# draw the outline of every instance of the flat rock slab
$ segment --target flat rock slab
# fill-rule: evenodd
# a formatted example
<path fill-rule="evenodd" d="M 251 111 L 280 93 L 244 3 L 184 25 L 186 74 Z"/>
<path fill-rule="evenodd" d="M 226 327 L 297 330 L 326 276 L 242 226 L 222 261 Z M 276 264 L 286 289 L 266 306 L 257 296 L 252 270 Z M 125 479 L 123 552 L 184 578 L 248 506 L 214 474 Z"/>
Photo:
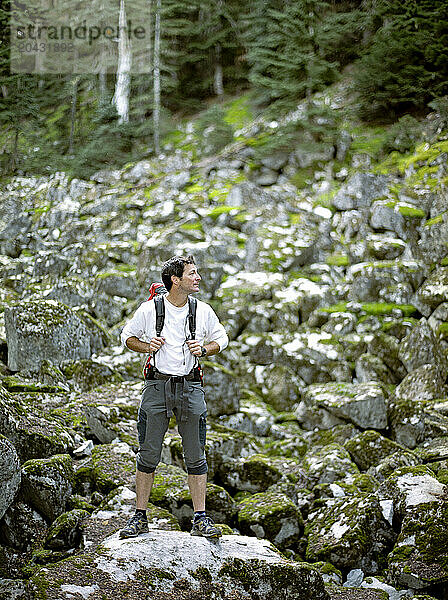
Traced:
<path fill-rule="evenodd" d="M 34 576 L 30 583 L 30 591 L 36 589 L 45 590 L 41 600 L 66 599 L 73 598 L 73 592 L 82 590 L 83 598 L 93 600 L 105 596 L 120 600 L 140 593 L 141 597 L 152 598 L 148 593 L 161 591 L 168 593 L 179 589 L 180 581 L 182 590 L 201 590 L 205 597 L 227 600 L 234 598 L 248 600 L 255 597 L 261 600 L 330 600 L 320 573 L 307 564 L 288 561 L 282 557 L 268 541 L 243 536 L 225 535 L 217 541 L 192 536 L 188 533 L 151 529 L 149 533 L 130 539 L 120 540 L 117 533 L 106 539 L 97 549 L 73 557 L 58 564 L 48 565 Z M 62 585 L 66 572 L 70 573 L 70 586 Z"/>
<path fill-rule="evenodd" d="M 347 420 L 364 429 L 383 429 L 387 427 L 387 412 L 385 396 L 381 386 L 375 383 L 352 384 L 348 383 L 332 383 L 310 385 L 304 395 L 304 402 L 309 408 L 314 407 L 323 408 L 329 413 L 341 419 Z"/>

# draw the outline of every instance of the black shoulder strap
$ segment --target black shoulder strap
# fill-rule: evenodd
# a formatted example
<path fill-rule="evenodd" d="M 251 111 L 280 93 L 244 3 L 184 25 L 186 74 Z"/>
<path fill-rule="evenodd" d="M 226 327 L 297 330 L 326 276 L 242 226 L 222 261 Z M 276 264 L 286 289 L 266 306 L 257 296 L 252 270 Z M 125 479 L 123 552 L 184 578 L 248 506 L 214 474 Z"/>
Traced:
<path fill-rule="evenodd" d="M 156 314 L 156 337 L 160 337 L 164 325 L 165 315 L 165 306 L 164 302 L 163 295 L 159 295 L 154 297 L 155 306 Z"/>
<path fill-rule="evenodd" d="M 196 319 L 197 299 L 188 295 L 189 308 L 188 321 L 190 333 L 190 338 L 195 340 L 196 332 Z"/>

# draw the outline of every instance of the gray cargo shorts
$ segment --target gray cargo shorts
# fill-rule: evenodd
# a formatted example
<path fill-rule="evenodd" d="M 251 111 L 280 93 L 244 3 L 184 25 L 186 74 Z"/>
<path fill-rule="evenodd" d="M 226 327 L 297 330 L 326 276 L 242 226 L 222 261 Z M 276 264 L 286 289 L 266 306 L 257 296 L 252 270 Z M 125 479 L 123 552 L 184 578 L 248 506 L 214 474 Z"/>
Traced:
<path fill-rule="evenodd" d="M 163 440 L 168 427 L 171 414 L 176 416 L 178 431 L 181 436 L 186 467 L 189 474 L 199 475 L 205 474 L 208 470 L 205 454 L 206 430 L 206 407 L 204 391 L 200 382 L 192 381 L 183 381 L 177 384 L 171 381 L 155 380 L 147 380 L 144 384 L 138 415 L 137 427 L 138 431 L 139 449 L 137 456 L 137 469 L 142 472 L 153 473 L 160 461 Z"/>

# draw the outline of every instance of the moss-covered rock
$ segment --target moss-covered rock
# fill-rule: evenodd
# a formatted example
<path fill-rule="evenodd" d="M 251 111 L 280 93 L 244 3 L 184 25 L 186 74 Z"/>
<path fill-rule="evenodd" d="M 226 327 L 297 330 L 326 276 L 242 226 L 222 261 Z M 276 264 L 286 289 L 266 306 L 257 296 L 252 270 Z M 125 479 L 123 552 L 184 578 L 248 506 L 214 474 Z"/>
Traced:
<path fill-rule="evenodd" d="M 121 375 L 106 365 L 90 359 L 82 359 L 75 362 L 70 362 L 66 361 L 61 365 L 61 369 L 64 375 L 74 388 L 79 391 L 87 391 L 106 384 L 117 383 L 123 380 Z"/>
<path fill-rule="evenodd" d="M 426 264 L 414 261 L 375 261 L 370 263 L 366 262 L 358 263 L 349 268 L 347 274 L 347 282 L 350 286 L 348 297 L 350 301 L 367 302 L 379 302 L 383 301 L 396 302 L 400 304 L 410 304 L 414 292 L 423 281 Z M 395 287 L 400 285 L 401 291 L 398 299 L 389 299 L 384 294 L 384 290 Z"/>
<path fill-rule="evenodd" d="M 422 460 L 416 453 L 409 450 L 405 451 L 400 450 L 389 455 L 382 459 L 379 463 L 368 470 L 368 474 L 375 478 L 379 483 L 383 482 L 395 471 L 403 467 L 416 466 L 421 464 Z"/>
<path fill-rule="evenodd" d="M 377 465 L 384 458 L 398 451 L 405 451 L 405 448 L 383 436 L 378 432 L 372 430 L 368 430 L 347 441 L 344 446 L 349 452 L 353 460 L 361 470 L 366 471 L 371 467 Z"/>
<path fill-rule="evenodd" d="M 326 506 L 310 514 L 305 529 L 305 535 L 309 539 L 306 551 L 306 559 L 313 561 L 321 560 L 327 561 L 341 569 L 361 568 L 366 574 L 374 574 L 379 572 L 383 565 L 387 551 L 391 548 L 394 540 L 394 534 L 390 525 L 384 518 L 378 499 L 374 494 L 359 498 L 340 498 L 328 500 Z"/>
<path fill-rule="evenodd" d="M 343 579 L 342 572 L 331 564 L 326 562 L 321 561 L 319 562 L 313 563 L 313 567 L 320 572 L 325 583 L 331 583 L 342 584 Z"/>
<path fill-rule="evenodd" d="M 27 600 L 26 580 L 21 580 L 5 579 L 0 581 L 0 600 Z"/>
<path fill-rule="evenodd" d="M 235 414 L 221 417 L 219 421 L 222 424 L 230 428 L 258 436 L 266 436 L 270 435 L 271 429 L 275 421 L 276 412 L 272 408 L 257 395 L 246 390 L 240 404 L 240 411 Z"/>
<path fill-rule="evenodd" d="M 267 403 L 277 411 L 284 411 L 291 410 L 293 406 L 301 398 L 301 389 L 300 382 L 292 370 L 282 365 L 277 365 L 272 369 L 268 369 L 263 373 L 262 392 L 263 396 Z"/>
<path fill-rule="evenodd" d="M 448 371 L 448 361 L 445 353 L 441 347 L 439 342 L 431 328 L 428 324 L 426 319 L 422 318 L 417 325 L 400 344 L 400 350 L 399 355 L 400 359 L 409 373 L 421 366 L 426 364 L 430 364 L 438 368 L 443 378 L 445 379 Z"/>
<path fill-rule="evenodd" d="M 313 487 L 314 502 L 311 510 L 317 509 L 320 506 L 325 505 L 327 498 L 336 498 L 366 495 L 371 494 L 378 489 L 379 483 L 371 476 L 367 474 L 359 474 L 357 475 L 351 475 L 342 480 L 339 480 L 332 483 L 327 483 L 319 484 Z"/>
<path fill-rule="evenodd" d="M 385 195 L 387 191 L 387 178 L 382 175 L 375 175 L 372 173 L 355 173 L 340 189 L 334 197 L 332 201 L 333 206 L 339 210 L 350 210 L 360 208 L 369 208 L 374 199 L 379 198 Z"/>
<path fill-rule="evenodd" d="M 56 301 L 39 300 L 24 303 L 5 309 L 5 324 L 8 346 L 8 367 L 13 371 L 24 371 L 39 372 L 42 360 L 46 359 L 56 364 L 61 364 L 64 360 L 89 358 L 91 353 L 88 329 L 72 309 Z"/>
<path fill-rule="evenodd" d="M 448 503 L 439 500 L 409 505 L 402 523 L 401 531 L 395 547 L 388 557 L 388 573 L 392 580 L 399 585 L 408 586 L 418 590 L 447 589 L 448 577 L 448 550 L 446 542 L 446 532 L 448 528 Z"/>
<path fill-rule="evenodd" d="M 179 531 L 151 530 L 137 540 L 120 540 L 114 535 L 104 540 L 102 544 L 91 552 L 72 556 L 59 563 L 46 565 L 44 569 L 33 574 L 29 584 L 29 592 L 41 600 L 49 600 L 56 597 L 62 600 L 69 600 L 75 590 L 87 594 L 111 595 L 118 600 L 126 600 L 131 593 L 137 597 L 158 594 L 184 595 L 225 600 L 231 595 L 243 598 L 254 598 L 255 594 L 262 600 L 310 600 L 329 600 L 320 573 L 309 564 L 291 562 L 284 559 L 269 542 L 251 537 L 225 535 L 220 539 L 219 551 L 212 549 L 208 540 Z"/>
<path fill-rule="evenodd" d="M 439 267 L 434 270 L 424 282 L 417 291 L 416 295 L 420 303 L 427 305 L 432 309 L 434 309 L 442 303 L 448 301 L 448 267 Z"/>
<path fill-rule="evenodd" d="M 208 474 L 211 479 L 228 471 L 228 463 L 236 457 L 246 458 L 261 451 L 262 446 L 255 436 L 220 425 L 215 421 L 211 421 L 209 431 L 208 429 L 205 447 L 206 451 L 207 461 L 209 469 Z M 168 433 L 165 437 L 162 452 L 162 462 L 184 468 L 182 443 L 179 435 Z"/>
<path fill-rule="evenodd" d="M 0 523 L 0 529 L 2 542 L 16 551 L 24 552 L 28 550 L 33 546 L 39 546 L 45 538 L 48 526 L 46 521 L 43 516 L 28 504 L 19 500 L 10 506 Z"/>
<path fill-rule="evenodd" d="M 448 394 L 448 389 L 440 372 L 436 365 L 426 364 L 417 368 L 408 374 L 399 385 L 395 388 L 394 395 L 398 400 L 408 400 L 412 402 L 428 401 L 446 397 Z"/>
<path fill-rule="evenodd" d="M 92 454 L 88 462 L 83 464 L 83 466 L 77 469 L 75 476 L 76 490 L 80 492 L 97 490 L 103 493 L 107 493 L 123 484 L 134 485 L 136 464 L 134 453 L 127 443 L 123 442 L 100 445 L 94 447 Z"/>
<path fill-rule="evenodd" d="M 356 360 L 355 371 L 357 380 L 361 383 L 365 383 L 371 381 L 375 381 L 386 384 L 391 384 L 396 383 L 396 377 L 390 369 L 384 363 L 379 357 L 369 353 L 364 353 Z"/>
<path fill-rule="evenodd" d="M 405 518 L 407 513 L 415 507 L 428 504 L 434 502 L 443 502 L 448 490 L 445 486 L 436 479 L 433 472 L 426 466 L 421 465 L 413 467 L 403 467 L 394 472 L 381 486 L 378 491 L 378 496 L 383 499 L 389 499 L 393 501 L 394 511 L 394 515 L 396 519 L 401 520 Z"/>
<path fill-rule="evenodd" d="M 399 352 L 400 348 L 399 343 L 395 337 L 383 332 L 376 332 L 368 345 L 368 352 L 377 357 L 387 366 L 392 376 L 390 383 L 399 383 L 405 376 L 407 372 L 399 357 Z"/>
<path fill-rule="evenodd" d="M 205 361 L 203 365 L 204 371 L 205 390 L 207 405 L 207 413 L 212 417 L 236 413 L 239 409 L 240 391 L 239 382 L 234 373 L 230 370 L 215 362 Z"/>
<path fill-rule="evenodd" d="M 257 454 L 246 459 L 233 459 L 221 467 L 220 476 L 224 484 L 234 491 L 248 491 L 253 493 L 265 491 L 270 486 L 284 478 L 293 482 L 300 482 L 305 488 L 308 481 L 308 478 L 301 466 L 298 460 L 291 458 L 283 458 L 261 454 Z"/>
<path fill-rule="evenodd" d="M 42 410 L 41 405 L 49 402 L 49 397 L 44 394 L 26 393 L 9 394 L 4 387 L 0 385 L 0 434 L 4 434 L 14 445 L 22 462 L 35 458 L 45 458 L 55 454 L 64 454 L 74 449 L 74 441 L 72 435 L 56 418 L 52 418 L 48 410 Z M 66 401 L 64 393 L 62 402 Z"/>
<path fill-rule="evenodd" d="M 0 434 L 0 520 L 12 503 L 19 489 L 21 481 L 21 472 L 19 459 L 15 447 L 7 438 Z"/>
<path fill-rule="evenodd" d="M 390 596 L 386 591 L 380 590 L 369 590 L 358 588 L 360 587 L 354 588 L 347 587 L 333 583 L 326 583 L 326 589 L 330 596 L 330 600 L 390 600 Z"/>
<path fill-rule="evenodd" d="M 387 425 L 387 416 L 386 401 L 384 391 L 378 384 L 372 382 L 363 384 L 341 383 L 315 384 L 308 386 L 303 397 L 303 405 L 310 410 L 314 408 L 324 410 L 339 419 L 348 421 L 361 428 L 384 429 Z"/>
<path fill-rule="evenodd" d="M 256 536 L 263 539 L 269 539 L 277 547 L 281 549 L 294 547 L 299 540 L 303 530 L 303 521 L 300 512 L 290 499 L 285 495 L 267 491 L 256 494 L 244 500 L 238 504 L 238 527 L 243 533 Z"/>
<path fill-rule="evenodd" d="M 427 377 L 431 375 L 432 367 L 426 366 L 417 371 L 415 377 L 411 373 L 410 380 L 406 381 L 405 386 L 398 390 L 400 397 L 394 394 L 390 397 L 388 404 L 388 411 L 391 435 L 394 440 L 410 449 L 414 449 L 417 445 L 435 438 L 444 436 L 448 434 L 448 417 L 437 410 L 437 402 L 433 400 L 419 400 L 419 397 L 431 396 L 439 387 L 436 381 L 427 381 Z M 403 393 L 409 389 L 409 396 Z"/>
<path fill-rule="evenodd" d="M 74 474 L 72 460 L 69 455 L 56 455 L 46 459 L 36 459 L 28 461 L 22 466 L 22 494 L 26 502 L 35 508 L 43 515 L 51 521 L 55 519 L 64 512 L 67 501 L 71 494 L 74 478 Z"/>
<path fill-rule="evenodd" d="M 345 442 L 358 434 L 359 430 L 350 423 L 344 423 L 329 429 L 317 429 L 305 433 L 304 438 L 308 445 L 316 450 L 325 446 L 335 443 L 343 446 Z"/>
<path fill-rule="evenodd" d="M 46 549 L 57 551 L 80 547 L 83 540 L 82 536 L 83 532 L 82 524 L 84 520 L 90 516 L 87 511 L 80 509 L 73 509 L 71 511 L 61 514 L 52 524 L 47 533 L 44 545 Z"/>
<path fill-rule="evenodd" d="M 317 450 L 311 449 L 305 456 L 303 460 L 303 467 L 310 482 L 315 485 L 322 483 L 332 483 L 350 476 L 359 475 L 359 469 L 352 460 L 348 451 L 338 444 L 334 443 Z"/>

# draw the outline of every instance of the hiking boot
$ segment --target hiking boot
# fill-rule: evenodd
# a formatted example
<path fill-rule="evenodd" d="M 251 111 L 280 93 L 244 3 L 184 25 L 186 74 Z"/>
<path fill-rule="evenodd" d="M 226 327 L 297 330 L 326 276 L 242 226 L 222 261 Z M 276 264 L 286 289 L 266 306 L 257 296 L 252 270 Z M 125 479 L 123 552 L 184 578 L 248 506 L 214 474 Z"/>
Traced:
<path fill-rule="evenodd" d="M 222 533 L 220 529 L 216 526 L 211 518 L 206 516 L 200 518 L 195 522 L 193 522 L 192 530 L 190 535 L 201 536 L 208 538 L 217 538 L 221 537 Z"/>
<path fill-rule="evenodd" d="M 124 528 L 120 530 L 119 535 L 121 539 L 125 538 L 136 537 L 141 533 L 145 533 L 149 532 L 147 519 L 138 514 L 134 514 L 129 520 Z"/>

